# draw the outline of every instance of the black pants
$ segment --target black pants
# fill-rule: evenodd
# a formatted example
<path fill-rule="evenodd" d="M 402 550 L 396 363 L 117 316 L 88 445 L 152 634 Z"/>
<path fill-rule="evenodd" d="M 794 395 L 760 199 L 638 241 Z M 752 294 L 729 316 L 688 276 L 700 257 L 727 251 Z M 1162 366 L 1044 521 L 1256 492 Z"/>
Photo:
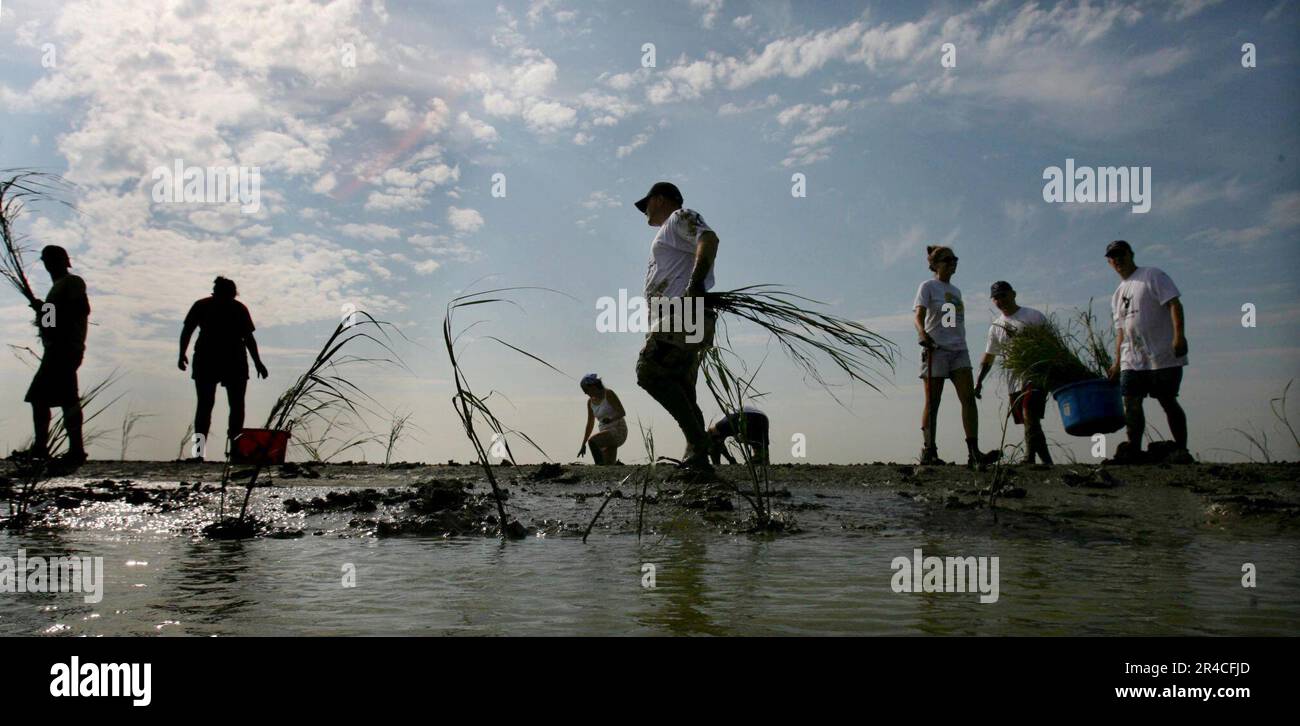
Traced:
<path fill-rule="evenodd" d="M 212 412 L 215 401 L 216 388 L 221 381 L 214 380 L 194 380 L 197 396 L 197 405 L 194 424 L 195 433 L 207 438 L 210 430 Z M 222 383 L 226 387 L 229 410 L 228 428 L 227 435 L 231 439 L 243 429 L 245 412 L 244 402 L 247 383 L 246 379 L 229 380 Z"/>

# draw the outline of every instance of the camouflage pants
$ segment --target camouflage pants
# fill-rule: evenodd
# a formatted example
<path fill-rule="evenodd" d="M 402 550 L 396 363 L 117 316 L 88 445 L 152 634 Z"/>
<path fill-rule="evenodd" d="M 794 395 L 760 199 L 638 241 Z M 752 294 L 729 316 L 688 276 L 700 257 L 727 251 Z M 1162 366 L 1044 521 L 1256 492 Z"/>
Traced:
<path fill-rule="evenodd" d="M 683 333 L 650 333 L 637 359 L 636 370 L 638 385 L 649 393 L 676 421 L 687 443 L 687 456 L 695 454 L 703 455 L 708 451 L 709 441 L 703 415 L 697 401 L 696 390 L 699 370 L 704 353 L 712 346 L 714 317 L 711 313 L 706 318 L 705 336 L 696 343 L 687 343 Z"/>

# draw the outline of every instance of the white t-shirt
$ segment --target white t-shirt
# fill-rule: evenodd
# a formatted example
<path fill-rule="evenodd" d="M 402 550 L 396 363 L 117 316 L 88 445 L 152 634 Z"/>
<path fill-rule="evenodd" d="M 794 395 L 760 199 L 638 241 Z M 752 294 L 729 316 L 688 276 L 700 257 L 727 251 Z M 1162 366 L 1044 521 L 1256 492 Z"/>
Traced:
<path fill-rule="evenodd" d="M 988 334 L 985 353 L 996 356 L 1001 353 L 1002 346 L 1010 336 L 1028 326 L 1047 324 L 1048 319 L 1041 311 L 1021 305 L 1016 312 L 1010 316 L 1001 313 L 990 327 Z M 1021 379 L 1008 375 L 1008 389 L 1016 392 L 1024 388 Z"/>
<path fill-rule="evenodd" d="M 1112 310 L 1116 331 L 1123 330 L 1124 340 L 1121 349 L 1121 370 L 1153 370 L 1187 365 L 1187 356 L 1174 356 L 1173 347 L 1174 328 L 1171 312 L 1164 306 L 1181 294 L 1170 277 L 1160 269 L 1153 267 L 1138 267 L 1130 276 L 1119 284 L 1112 298 Z"/>
<path fill-rule="evenodd" d="M 767 416 L 764 412 L 756 407 L 746 404 L 741 406 L 739 413 L 744 413 L 757 414 Z M 722 415 L 714 419 L 710 424 L 710 428 L 717 425 L 725 420 L 728 416 Z"/>
<path fill-rule="evenodd" d="M 939 347 L 949 351 L 964 351 L 968 349 L 965 336 L 964 317 L 964 306 L 959 288 L 934 278 L 924 281 L 919 287 L 912 308 L 922 307 L 926 308 L 925 330 Z M 955 307 L 955 318 L 951 327 L 942 325 L 947 314 L 943 306 L 949 302 Z"/>
<path fill-rule="evenodd" d="M 681 297 L 686 293 L 694 265 L 697 244 L 704 233 L 712 231 L 697 211 L 686 209 L 678 209 L 671 213 L 658 230 L 652 242 L 645 283 L 645 297 L 648 304 L 655 297 Z M 704 282 L 705 290 L 711 289 L 714 284 L 713 270 L 711 268 Z"/>

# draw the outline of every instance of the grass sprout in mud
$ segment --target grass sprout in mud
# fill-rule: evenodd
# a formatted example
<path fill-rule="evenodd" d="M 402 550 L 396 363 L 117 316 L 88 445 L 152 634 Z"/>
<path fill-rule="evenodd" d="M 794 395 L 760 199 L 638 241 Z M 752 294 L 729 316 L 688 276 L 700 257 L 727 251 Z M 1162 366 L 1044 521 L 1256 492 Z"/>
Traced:
<path fill-rule="evenodd" d="M 456 391 L 452 398 L 452 403 L 463 429 L 488 480 L 496 507 L 499 535 L 504 538 L 519 538 L 526 534 L 526 528 L 516 520 L 509 520 L 505 506 L 505 499 L 489 458 L 488 451 L 474 426 L 477 420 L 494 434 L 488 446 L 498 443 L 502 446 L 507 460 L 516 464 L 509 442 L 509 436 L 516 435 L 549 461 L 549 457 L 526 433 L 507 428 L 486 403 L 493 392 L 481 397 L 474 392 L 469 383 L 465 367 L 457 354 L 457 344 L 462 336 L 482 321 L 477 321 L 456 332 L 454 321 L 455 312 L 480 305 L 510 304 L 519 307 L 508 295 L 512 293 L 531 290 L 558 292 L 547 288 L 527 287 L 509 287 L 489 290 L 457 296 L 448 303 L 443 323 L 443 339 L 453 372 L 453 380 Z M 494 336 L 485 336 L 485 339 L 492 340 L 541 364 L 561 375 L 568 376 L 544 359 Z"/>
<path fill-rule="evenodd" d="M 359 365 L 404 365 L 393 350 L 391 332 L 401 335 L 396 327 L 363 311 L 357 311 L 338 323 L 307 370 L 279 397 L 268 415 L 264 428 L 292 433 L 316 422 L 329 426 L 337 414 L 346 412 L 359 418 L 373 400 L 355 381 L 356 375 L 351 372 Z M 250 475 L 238 519 L 223 519 L 204 529 L 206 535 L 213 537 L 250 536 L 257 532 L 256 524 L 245 520 L 251 495 L 263 466 L 257 464 Z M 379 349 L 376 355 L 354 355 L 346 351 L 361 344 L 368 344 Z M 224 490 L 227 477 L 222 475 L 222 508 L 224 516 Z"/>

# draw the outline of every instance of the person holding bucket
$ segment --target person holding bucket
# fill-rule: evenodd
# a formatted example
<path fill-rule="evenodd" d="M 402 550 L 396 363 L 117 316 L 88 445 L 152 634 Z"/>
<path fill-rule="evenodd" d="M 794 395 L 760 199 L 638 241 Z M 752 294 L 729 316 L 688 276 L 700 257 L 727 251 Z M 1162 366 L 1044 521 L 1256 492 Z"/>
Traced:
<path fill-rule="evenodd" d="M 982 384 L 1006 340 L 1028 326 L 1048 324 L 1047 316 L 1035 309 L 1018 305 L 1016 292 L 1007 281 L 997 281 L 991 286 L 990 295 L 1001 315 L 990 326 L 985 350 L 974 390 L 975 398 L 982 398 Z M 1037 455 L 1045 465 L 1053 464 L 1041 423 L 1046 411 L 1047 392 L 1035 387 L 1030 383 L 1008 376 L 1008 383 L 1011 415 L 1016 423 L 1024 425 L 1025 463 L 1033 464 Z"/>
<path fill-rule="evenodd" d="M 1189 463 L 1193 460 L 1187 450 L 1188 435 L 1186 415 L 1177 400 L 1189 347 L 1184 332 L 1184 313 L 1179 290 L 1169 275 L 1156 267 L 1138 267 L 1134 261 L 1134 253 L 1128 242 L 1116 239 L 1107 246 L 1105 255 L 1110 265 L 1122 279 L 1112 297 L 1112 309 L 1117 338 L 1115 359 L 1109 372 L 1111 381 L 1118 380 L 1124 400 L 1127 445 L 1117 449 L 1116 460 L 1137 462 L 1141 457 L 1141 445 L 1145 424 L 1143 399 L 1151 395 L 1164 409 L 1176 449 L 1171 459 L 1172 463 Z"/>
<path fill-rule="evenodd" d="M 265 380 L 269 374 L 261 359 L 253 333 L 255 327 L 248 309 L 236 299 L 237 287 L 233 281 L 219 276 L 214 281 L 212 295 L 194 302 L 185 318 L 181 335 L 178 368 L 184 372 L 189 364 L 187 353 L 190 339 L 197 327 L 199 333 L 192 370 L 197 397 L 194 431 L 204 445 L 195 447 L 196 458 L 202 458 L 209 432 L 217 385 L 226 387 L 229 412 L 227 435 L 231 441 L 243 430 L 245 396 L 249 374 L 247 356 L 251 355 L 258 375 Z"/>
<path fill-rule="evenodd" d="M 922 421 L 923 447 L 920 458 L 922 464 L 944 464 L 938 456 L 935 435 L 938 411 L 945 379 L 952 378 L 960 402 L 968 452 L 968 466 L 980 469 L 1000 458 L 1001 451 L 981 453 L 978 447 L 978 414 L 973 385 L 972 367 L 965 338 L 964 309 L 960 290 L 949 282 L 957 269 L 958 258 L 948 246 L 927 246 L 927 261 L 934 276 L 920 285 L 913 303 L 915 325 L 923 351 L 920 371 L 925 397 Z"/>

